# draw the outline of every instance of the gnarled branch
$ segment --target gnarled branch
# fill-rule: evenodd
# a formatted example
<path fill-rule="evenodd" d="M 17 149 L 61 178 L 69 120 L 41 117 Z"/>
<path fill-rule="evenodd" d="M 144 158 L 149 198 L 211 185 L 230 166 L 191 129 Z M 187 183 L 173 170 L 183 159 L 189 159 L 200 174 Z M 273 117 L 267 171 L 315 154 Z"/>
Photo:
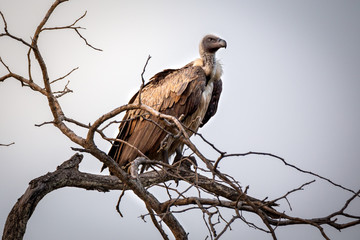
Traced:
<path fill-rule="evenodd" d="M 248 225 L 269 233 L 276 239 L 275 229 L 280 226 L 300 224 L 306 224 L 316 227 L 325 239 L 329 239 L 322 226 L 327 225 L 339 230 L 360 224 L 360 217 L 346 212 L 349 206 L 359 195 L 359 191 L 355 191 L 335 183 L 329 179 L 308 171 L 303 170 L 287 162 L 282 158 L 269 153 L 252 152 L 241 154 L 228 154 L 218 149 L 201 135 L 199 136 L 221 155 L 215 160 L 207 158 L 193 143 L 189 138 L 189 129 L 182 124 L 182 119 L 167 115 L 141 103 L 141 98 L 137 104 L 129 104 L 118 107 L 109 112 L 102 115 L 91 124 L 85 124 L 66 116 L 57 98 L 71 91 L 66 85 L 64 89 L 59 91 L 53 90 L 53 83 L 68 77 L 76 68 L 61 77 L 54 80 L 50 79 L 47 66 L 38 45 L 41 34 L 45 31 L 65 29 L 73 29 L 84 42 L 89 46 L 96 50 L 78 31 L 83 28 L 74 25 L 85 17 L 86 13 L 69 25 L 62 27 L 44 27 L 59 4 L 69 0 L 56 0 L 51 6 L 37 27 L 30 43 L 10 33 L 5 16 L 0 12 L 1 17 L 4 24 L 4 32 L 0 33 L 0 37 L 9 37 L 28 47 L 28 77 L 24 77 L 16 73 L 0 58 L 1 65 L 7 70 L 7 74 L 0 76 L 0 82 L 10 79 L 15 79 L 25 86 L 45 96 L 53 116 L 52 120 L 39 125 L 52 124 L 56 127 L 70 140 L 80 146 L 80 151 L 89 153 L 106 165 L 115 176 L 104 176 L 78 172 L 78 166 L 83 156 L 76 153 L 72 158 L 58 167 L 56 171 L 49 173 L 30 182 L 29 187 L 10 212 L 4 230 L 3 239 L 21 239 L 25 232 L 26 225 L 37 204 L 47 193 L 63 187 L 74 187 L 105 192 L 112 190 L 131 190 L 143 201 L 154 224 L 164 239 L 168 238 L 161 225 L 162 221 L 169 227 L 176 239 L 187 239 L 187 233 L 174 215 L 194 209 L 200 209 L 211 238 L 218 239 L 234 223 L 236 219 L 240 219 Z M 288 201 L 287 196 L 313 182 L 305 183 L 299 187 L 289 191 L 283 195 L 272 200 L 260 200 L 247 195 L 247 188 L 243 189 L 235 178 L 220 171 L 218 167 L 225 158 L 232 157 L 246 156 L 252 154 L 269 156 L 280 160 L 286 165 L 300 172 L 315 176 L 353 194 L 339 210 L 329 214 L 325 217 L 306 219 L 292 216 L 277 210 L 279 200 L 284 199 Z M 103 151 L 96 146 L 94 138 L 97 132 L 105 141 L 123 141 L 110 138 L 105 135 L 103 131 L 111 124 L 117 122 L 112 119 L 122 112 L 139 108 L 152 116 L 163 120 L 169 128 L 172 127 L 177 136 L 203 163 L 203 168 L 194 163 L 194 156 L 182 159 L 172 165 L 143 158 L 144 163 L 157 163 L 152 166 L 154 170 L 138 175 L 136 170 L 133 177 L 126 172 L 110 157 Z M 257 215 L 266 227 L 259 227 L 245 219 L 241 212 L 249 212 Z M 166 191 L 168 199 L 162 202 L 155 196 L 149 192 L 149 188 L 154 188 L 159 186 Z M 40 77 L 42 84 L 35 83 L 31 71 L 33 64 L 37 64 L 41 70 Z M 73 124 L 87 130 L 87 134 L 83 136 L 76 134 L 72 128 L 68 126 Z M 172 180 L 186 184 L 185 191 L 170 186 L 167 182 Z M 235 214 L 229 221 L 221 213 L 222 208 L 232 209 Z M 149 55 L 141 76 L 142 83 L 140 88 L 139 99 L 144 85 L 143 76 L 150 57 Z M 218 235 L 216 225 L 221 222 L 225 224 Z M 342 223 L 335 219 L 340 216 L 347 218 Z M 196 189 L 197 195 L 190 195 L 190 189 Z M 35 55 L 35 61 L 31 62 L 30 54 Z M 154 124 L 157 122 L 144 118 Z M 138 152 L 142 156 L 147 156 L 143 153 Z M 174 210 L 175 206 L 182 209 Z"/>

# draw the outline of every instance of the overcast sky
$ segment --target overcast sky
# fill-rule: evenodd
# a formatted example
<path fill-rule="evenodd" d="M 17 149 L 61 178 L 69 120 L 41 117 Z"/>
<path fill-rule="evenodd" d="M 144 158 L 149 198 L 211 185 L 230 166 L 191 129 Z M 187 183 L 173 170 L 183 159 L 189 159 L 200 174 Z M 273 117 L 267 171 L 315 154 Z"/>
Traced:
<path fill-rule="evenodd" d="M 217 114 L 200 132 L 219 148 L 230 153 L 253 151 L 271 152 L 304 169 L 315 172 L 356 191 L 360 186 L 360 2 L 324 0 L 285 1 L 119 1 L 74 0 L 63 4 L 55 11 L 47 26 L 60 26 L 70 24 L 87 10 L 87 16 L 79 24 L 87 29 L 81 32 L 92 45 L 105 51 L 97 52 L 91 49 L 72 31 L 45 32 L 38 41 L 53 80 L 76 68 L 80 68 L 68 78 L 73 93 L 62 98 L 60 102 L 66 115 L 87 124 L 107 112 L 127 102 L 140 86 L 140 75 L 148 54 L 152 56 L 145 74 L 147 79 L 163 69 L 181 67 L 198 57 L 198 43 L 205 34 L 214 33 L 226 40 L 228 47 L 219 51 L 217 56 L 223 63 L 223 91 Z M 50 111 L 45 98 L 12 79 L 0 84 L 0 143 L 16 142 L 11 147 L 0 147 L 0 226 L 1 232 L 7 216 L 16 201 L 24 192 L 30 180 L 54 170 L 74 153 L 70 148 L 75 146 L 53 126 L 48 125 L 38 128 L 33 125 L 52 120 Z M 46 196 L 39 204 L 28 224 L 25 239 L 127 239 L 146 238 L 159 239 L 160 235 L 150 221 L 144 223 L 138 216 L 147 212 L 142 203 L 129 193 L 124 198 L 121 205 L 125 218 L 120 218 L 114 209 L 120 192 L 100 193 L 76 189 L 61 189 Z M 275 159 L 256 157 L 227 159 L 221 165 L 221 170 L 233 175 L 244 186 L 250 185 L 249 194 L 259 198 L 280 196 L 314 178 L 285 167 Z M 287 213 L 304 217 L 321 217 L 341 208 L 350 195 L 318 179 L 316 183 L 289 198 L 293 209 L 292 213 L 284 202 L 282 207 Z M 49 0 L 0 0 L 0 9 L 4 14 L 11 32 L 29 41 L 36 27 L 51 4 Z M 26 60 L 27 49 L 17 43 L 3 37 L 0 41 L 0 55 L 14 72 L 25 75 L 27 71 Z M 293 226 L 276 229 L 279 239 L 322 239 L 317 229 L 306 226 Z M 238 220 L 223 239 L 271 239 L 270 235 L 250 228 Z M 192 239 L 205 239 L 207 231 L 200 215 L 190 215 L 179 218 Z M 360 230 L 358 226 L 340 232 L 324 227 L 333 239 L 359 239 Z M 101 165 L 96 159 L 86 155 L 80 167 L 82 171 L 98 173 Z M 194 138 L 207 157 L 218 157 L 206 145 Z M 360 204 L 359 200 L 349 208 L 355 214 L 360 215 Z M 98 146 L 105 151 L 111 147 L 106 142 L 98 142 Z M 109 130 L 111 137 L 116 135 L 117 126 Z M 4 67 L 0 67 L 0 75 L 6 74 Z M 34 67 L 34 79 L 39 78 Z M 57 83 L 60 90 L 64 83 Z"/>

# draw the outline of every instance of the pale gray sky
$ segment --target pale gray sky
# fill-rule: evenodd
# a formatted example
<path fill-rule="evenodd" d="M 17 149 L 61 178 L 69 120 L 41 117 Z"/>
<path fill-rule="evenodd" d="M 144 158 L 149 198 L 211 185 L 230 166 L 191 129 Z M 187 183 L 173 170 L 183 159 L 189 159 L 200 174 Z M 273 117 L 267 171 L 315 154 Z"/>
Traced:
<path fill-rule="evenodd" d="M 219 50 L 218 57 L 222 60 L 224 88 L 217 115 L 200 131 L 219 148 L 230 153 L 253 151 L 271 152 L 302 168 L 316 172 L 354 190 L 359 189 L 360 149 L 360 1 L 311 0 L 297 1 L 118 1 L 76 0 L 61 5 L 50 20 L 48 26 L 58 26 L 70 24 L 87 10 L 87 16 L 79 24 L 87 29 L 82 32 L 91 44 L 105 51 L 97 52 L 85 46 L 75 33 L 68 30 L 44 33 L 39 42 L 52 78 L 60 77 L 75 67 L 81 67 L 68 78 L 74 93 L 60 99 L 65 112 L 70 117 L 86 123 L 92 122 L 104 113 L 127 102 L 140 86 L 140 75 L 148 54 L 152 56 L 145 75 L 147 79 L 163 69 L 180 67 L 198 57 L 198 43 L 204 34 L 214 33 L 227 40 L 228 48 Z M 12 147 L 0 147 L 0 225 L 2 230 L 8 212 L 27 187 L 30 180 L 51 171 L 73 154 L 70 147 L 75 146 L 52 126 L 34 127 L 37 123 L 52 120 L 45 98 L 12 80 L 0 84 L 0 143 L 16 142 Z M 25 239 L 112 239 L 161 238 L 151 222 L 145 223 L 137 217 L 146 212 L 142 203 L 131 194 L 125 196 L 121 205 L 125 218 L 120 218 L 114 209 L 120 192 L 112 192 L 106 194 L 75 189 L 62 189 L 46 196 L 38 206 L 29 223 Z M 223 162 L 220 170 L 230 173 L 245 186 L 250 185 L 249 193 L 258 198 L 279 196 L 313 178 L 290 169 L 271 158 L 249 157 L 229 159 Z M 308 217 L 321 217 L 342 207 L 349 194 L 318 180 L 314 184 L 290 197 L 293 210 L 291 213 L 284 202 L 282 208 L 290 214 Z M 7 20 L 10 31 L 28 40 L 51 4 L 49 0 L 1 0 L 0 8 Z M 0 55 L 16 73 L 26 74 L 26 49 L 19 44 L 4 38 L 0 42 Z M 302 225 L 276 229 L 279 239 L 321 239 L 320 233 L 313 228 Z M 270 239 L 270 235 L 252 229 L 238 220 L 224 239 Z M 190 214 L 180 218 L 191 239 L 204 239 L 207 231 L 200 214 L 197 218 Z M 359 239 L 360 226 L 340 232 L 324 227 L 334 239 Z M 80 169 L 97 174 L 102 164 L 86 155 Z M 217 157 L 206 145 L 194 139 L 208 157 Z M 358 200 L 350 209 L 359 216 L 360 204 Z M 110 146 L 99 140 L 98 146 L 106 151 Z M 115 125 L 109 132 L 115 135 L 117 130 Z M 0 66 L 0 75 L 6 74 L 5 69 Z"/>

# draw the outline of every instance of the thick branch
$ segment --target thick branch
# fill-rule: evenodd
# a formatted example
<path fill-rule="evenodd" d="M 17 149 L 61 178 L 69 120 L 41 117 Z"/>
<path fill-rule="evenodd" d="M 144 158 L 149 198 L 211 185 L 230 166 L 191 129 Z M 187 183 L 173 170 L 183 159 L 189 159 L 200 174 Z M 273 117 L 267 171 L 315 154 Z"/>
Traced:
<path fill-rule="evenodd" d="M 119 107 L 97 119 L 92 125 L 87 125 L 66 117 L 62 110 L 57 98 L 71 91 L 65 86 L 64 91 L 54 92 L 51 84 L 63 79 L 71 74 L 75 69 L 63 76 L 51 82 L 49 78 L 48 69 L 37 44 L 40 34 L 45 30 L 72 29 L 92 48 L 99 50 L 90 45 L 78 30 L 82 27 L 75 27 L 76 23 L 84 17 L 86 13 L 70 25 L 63 27 L 43 28 L 58 5 L 69 0 L 56 0 L 50 8 L 34 33 L 31 44 L 9 33 L 4 15 L 0 12 L 1 17 L 4 23 L 4 33 L 0 33 L 0 37 L 7 36 L 29 47 L 28 55 L 28 67 L 29 77 L 25 78 L 13 73 L 0 57 L 0 63 L 8 70 L 8 74 L 0 77 L 0 82 L 10 78 L 14 78 L 21 82 L 22 86 L 26 86 L 46 96 L 54 119 L 51 123 L 72 141 L 83 147 L 83 151 L 90 153 L 106 165 L 115 176 L 105 176 L 83 173 L 78 171 L 78 166 L 83 156 L 77 153 L 69 160 L 60 165 L 55 172 L 49 173 L 30 182 L 28 189 L 11 210 L 4 229 L 3 239 L 22 239 L 25 232 L 27 222 L 41 199 L 48 193 L 61 187 L 74 187 L 105 192 L 112 190 L 124 190 L 131 189 L 145 204 L 154 223 L 164 238 L 168 238 L 158 221 L 157 217 L 169 227 L 176 239 L 187 239 L 187 234 L 181 225 L 173 215 L 172 206 L 195 205 L 209 216 L 209 232 L 216 237 L 215 225 L 210 221 L 214 213 L 207 210 L 214 206 L 218 215 L 220 207 L 233 208 L 237 214 L 227 224 L 221 234 L 225 231 L 236 218 L 241 218 L 239 211 L 245 211 L 252 212 L 259 216 L 267 227 L 270 234 L 276 239 L 274 227 L 295 224 L 308 224 L 318 228 L 324 237 L 328 239 L 321 225 L 327 224 L 339 230 L 348 227 L 360 224 L 360 217 L 345 213 L 349 203 L 358 197 L 359 193 L 335 183 L 328 179 L 290 164 L 280 157 L 271 154 L 254 152 L 242 154 L 227 154 L 218 149 L 200 135 L 203 139 L 219 153 L 220 157 L 215 161 L 206 158 L 189 139 L 189 129 L 182 125 L 181 120 L 157 111 L 152 108 L 141 103 L 141 91 L 144 85 L 144 72 L 150 56 L 148 58 L 141 75 L 142 83 L 139 93 L 139 100 L 137 104 L 129 104 Z M 286 199 L 288 195 L 312 182 L 306 183 L 296 189 L 290 191 L 281 197 L 267 202 L 249 196 L 242 189 L 234 178 L 219 171 L 217 167 L 222 159 L 232 156 L 245 156 L 250 154 L 265 155 L 280 159 L 286 165 L 294 168 L 298 171 L 316 176 L 354 194 L 340 210 L 322 218 L 304 219 L 290 216 L 275 210 L 278 200 Z M 180 165 L 174 166 L 158 163 L 164 167 L 160 170 L 145 173 L 133 178 L 126 172 L 110 157 L 104 152 L 97 148 L 94 142 L 95 132 L 99 133 L 104 140 L 109 140 L 102 131 L 111 123 L 99 130 L 102 124 L 122 112 L 134 109 L 140 109 L 156 117 L 165 121 L 175 128 L 178 137 L 206 164 L 207 169 L 202 171 L 213 174 L 211 179 Z M 164 183 L 170 199 L 162 203 L 146 189 L 169 180 L 185 181 L 190 184 L 186 191 L 180 192 L 176 189 L 171 189 Z M 40 66 L 44 89 L 32 81 L 30 55 L 33 51 L 37 62 Z M 72 123 L 89 130 L 86 138 L 77 135 L 65 124 Z M 200 192 L 198 197 L 187 197 L 185 193 L 189 189 L 194 187 Z M 336 216 L 346 217 L 352 221 L 345 223 L 337 223 Z M 201 199 L 201 191 L 211 194 L 215 198 Z M 171 197 L 170 191 L 174 191 L 179 195 L 175 198 Z"/>
<path fill-rule="evenodd" d="M 65 187 L 73 187 L 82 188 L 88 190 L 95 190 L 105 192 L 112 190 L 119 190 L 124 189 L 124 185 L 116 176 L 106 176 L 83 173 L 78 171 L 78 166 L 84 156 L 76 154 L 59 166 L 56 171 L 47 174 L 31 181 L 26 191 L 18 200 L 12 209 L 7 219 L 4 229 L 2 240 L 22 239 L 25 232 L 27 223 L 40 200 L 48 193 L 57 189 Z M 142 174 L 140 178 L 141 182 L 144 186 L 150 186 L 170 179 L 167 176 L 161 172 L 155 174 L 153 173 L 148 173 Z"/>
<path fill-rule="evenodd" d="M 360 224 L 360 217 L 344 213 L 350 202 L 358 196 L 359 192 L 350 198 L 340 210 L 322 218 L 304 219 L 290 216 L 275 210 L 271 207 L 278 205 L 274 201 L 264 202 L 246 195 L 240 195 L 236 190 L 190 170 L 177 165 L 170 168 L 165 167 L 161 170 L 147 172 L 139 175 L 138 179 L 143 189 L 172 180 L 179 181 L 183 180 L 202 189 L 217 197 L 212 199 L 210 198 L 188 197 L 170 199 L 162 203 L 154 203 L 146 199 L 146 204 L 158 204 L 154 210 L 158 216 L 161 216 L 163 220 L 171 216 L 171 206 L 180 206 L 193 205 L 222 207 L 235 209 L 237 211 L 245 211 L 257 214 L 260 210 L 270 225 L 277 226 L 304 224 L 312 225 L 318 228 L 323 232 L 320 225 L 326 224 L 339 230 L 345 228 Z M 40 200 L 47 194 L 57 189 L 65 187 L 74 187 L 105 192 L 112 190 L 125 190 L 130 189 L 134 190 L 133 186 L 128 186 L 129 183 L 133 183 L 134 179 L 129 180 L 125 185 L 115 176 L 107 176 L 84 173 L 78 171 L 78 166 L 84 156 L 76 153 L 70 160 L 66 161 L 58 167 L 56 171 L 47 174 L 31 181 L 28 188 L 23 195 L 14 206 L 7 219 L 4 229 L 3 240 L 7 239 L 22 239 L 28 221 Z M 339 223 L 331 219 L 337 216 L 344 216 L 354 220 L 346 223 Z M 171 226 L 172 219 L 167 219 L 167 224 Z M 186 238 L 186 236 L 179 235 L 177 239 Z M 220 196 L 228 200 L 219 200 Z M 153 205 L 151 207 L 147 206 L 148 209 L 153 209 Z"/>
<path fill-rule="evenodd" d="M 84 173 L 78 171 L 78 166 L 84 156 L 76 154 L 59 166 L 56 171 L 47 174 L 31 181 L 28 188 L 15 204 L 8 217 L 4 229 L 3 240 L 18 239 L 22 239 L 26 228 L 27 223 L 37 205 L 44 196 L 54 190 L 65 187 L 73 187 L 82 188 L 88 190 L 95 190 L 103 192 L 107 192 L 111 190 L 119 190 L 128 189 L 127 184 L 124 185 L 116 176 L 107 176 Z M 206 190 L 235 201 L 238 198 L 233 190 L 221 184 L 214 182 L 210 179 L 187 170 L 175 173 L 179 176 L 183 176 L 187 181 L 197 181 L 198 185 Z M 143 187 L 149 187 L 164 182 L 177 179 L 182 181 L 182 178 L 176 178 L 176 174 L 170 174 L 165 170 L 153 171 L 144 173 L 139 176 L 139 181 Z M 158 204 L 159 208 L 156 214 L 164 213 L 170 215 L 165 211 L 167 203 Z M 244 206 L 243 210 L 252 210 Z M 260 204 L 259 200 L 253 199 L 256 201 Z"/>

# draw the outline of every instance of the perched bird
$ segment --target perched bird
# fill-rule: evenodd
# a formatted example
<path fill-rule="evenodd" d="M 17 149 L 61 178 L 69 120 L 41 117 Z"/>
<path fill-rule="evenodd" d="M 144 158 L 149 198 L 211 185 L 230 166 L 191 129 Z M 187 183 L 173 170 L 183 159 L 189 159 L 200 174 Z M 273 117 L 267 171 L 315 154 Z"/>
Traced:
<path fill-rule="evenodd" d="M 214 35 L 206 35 L 201 41 L 199 47 L 200 58 L 193 61 L 179 69 L 166 69 L 152 77 L 146 85 L 142 88 L 140 97 L 142 103 L 149 106 L 162 113 L 174 116 L 180 119 L 186 128 L 191 129 L 188 133 L 190 136 L 206 123 L 216 113 L 219 99 L 222 89 L 222 80 L 221 82 L 222 69 L 221 65 L 215 57 L 215 53 L 221 48 L 226 48 L 227 44 L 226 41 Z M 174 131 L 167 126 L 163 120 L 159 119 L 140 109 L 127 111 L 120 125 L 117 139 L 124 140 L 114 142 L 108 154 L 122 167 L 127 168 L 129 163 L 140 156 L 139 151 L 146 155 L 150 160 L 164 161 L 168 162 L 168 157 L 177 152 L 181 152 L 182 144 L 178 139 L 172 137 L 167 133 Z M 139 99 L 138 92 L 131 99 L 128 103 L 138 103 Z M 123 141 L 129 142 L 125 145 Z"/>

